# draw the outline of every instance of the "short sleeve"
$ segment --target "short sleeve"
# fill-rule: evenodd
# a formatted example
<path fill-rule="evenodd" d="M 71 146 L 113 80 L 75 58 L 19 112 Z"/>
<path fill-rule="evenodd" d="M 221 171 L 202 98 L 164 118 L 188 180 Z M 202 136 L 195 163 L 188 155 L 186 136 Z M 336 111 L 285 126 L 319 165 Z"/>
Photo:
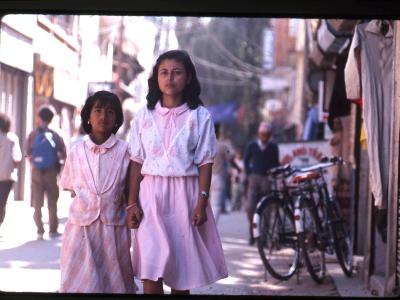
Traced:
<path fill-rule="evenodd" d="M 22 156 L 21 149 L 19 144 L 19 140 L 17 136 L 14 136 L 13 143 L 12 153 L 12 157 L 14 162 L 20 162 L 22 160 Z"/>
<path fill-rule="evenodd" d="M 65 190 L 73 190 L 73 184 L 72 179 L 74 175 L 73 174 L 72 175 L 73 171 L 71 160 L 71 151 L 66 158 L 62 173 L 61 174 L 60 182 L 59 183 L 61 188 Z"/>
<path fill-rule="evenodd" d="M 207 163 L 213 163 L 216 152 L 216 139 L 214 125 L 213 121 L 210 114 L 205 109 L 199 112 L 199 139 L 195 150 L 194 157 L 194 164 L 199 166 L 203 165 Z"/>
<path fill-rule="evenodd" d="M 359 99 L 361 96 L 361 75 L 359 63 L 360 47 L 360 40 L 358 31 L 356 26 L 353 37 L 344 71 L 346 95 L 348 99 Z"/>
<path fill-rule="evenodd" d="M 144 153 L 144 151 L 142 143 L 140 136 L 140 131 L 141 119 L 139 115 L 137 115 L 134 119 L 130 130 L 129 139 L 129 149 L 130 159 L 141 164 L 143 164 L 145 158 Z"/>

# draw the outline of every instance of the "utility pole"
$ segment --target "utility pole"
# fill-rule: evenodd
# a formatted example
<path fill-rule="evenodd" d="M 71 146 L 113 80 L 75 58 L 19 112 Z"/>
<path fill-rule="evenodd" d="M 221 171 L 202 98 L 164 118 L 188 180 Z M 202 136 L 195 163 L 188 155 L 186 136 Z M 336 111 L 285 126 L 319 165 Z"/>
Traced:
<path fill-rule="evenodd" d="M 119 33 L 119 37 L 117 49 L 117 57 L 116 61 L 117 61 L 116 71 L 117 75 L 116 86 L 116 93 L 117 95 L 120 99 L 122 102 L 122 90 L 120 86 L 122 74 L 123 55 L 123 51 L 122 47 L 123 43 L 123 37 L 125 29 L 124 26 L 124 18 L 125 17 L 121 16 L 120 21 Z"/>
<path fill-rule="evenodd" d="M 157 28 L 157 34 L 156 32 L 154 47 L 153 54 L 156 58 L 159 54 L 160 50 L 160 43 L 161 33 L 162 29 L 163 21 L 162 17 L 156 17 L 155 24 Z"/>

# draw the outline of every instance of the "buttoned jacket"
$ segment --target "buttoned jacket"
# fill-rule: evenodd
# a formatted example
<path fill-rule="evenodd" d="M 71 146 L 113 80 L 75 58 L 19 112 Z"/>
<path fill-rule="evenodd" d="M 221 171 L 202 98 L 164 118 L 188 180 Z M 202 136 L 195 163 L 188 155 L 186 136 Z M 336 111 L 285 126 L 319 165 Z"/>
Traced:
<path fill-rule="evenodd" d="M 84 226 L 89 225 L 99 218 L 105 225 L 126 225 L 126 209 L 127 202 L 124 193 L 127 171 L 129 160 L 128 144 L 124 141 L 118 139 L 112 134 L 109 139 L 101 145 L 95 145 L 87 135 L 82 141 L 73 146 L 67 157 L 61 178 L 60 184 L 64 189 L 73 191 L 75 195 L 69 210 L 69 221 L 73 224 Z"/>

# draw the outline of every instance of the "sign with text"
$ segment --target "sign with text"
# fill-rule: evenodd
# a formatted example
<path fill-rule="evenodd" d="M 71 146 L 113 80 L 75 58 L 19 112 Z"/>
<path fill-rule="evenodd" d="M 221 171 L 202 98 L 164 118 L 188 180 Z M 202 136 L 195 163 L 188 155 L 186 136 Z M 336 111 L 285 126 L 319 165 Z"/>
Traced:
<path fill-rule="evenodd" d="M 325 156 L 332 156 L 332 148 L 330 145 L 328 140 L 322 140 L 318 141 L 304 141 L 293 143 L 279 143 L 279 153 L 280 161 L 281 165 L 289 164 L 294 167 L 302 168 L 311 166 L 320 162 L 321 158 Z M 325 178 L 328 184 L 329 190 L 332 194 L 333 168 L 337 168 L 335 167 L 325 168 L 324 172 Z"/>
<path fill-rule="evenodd" d="M 115 93 L 116 89 L 115 83 L 113 82 L 89 82 L 88 85 L 88 96 L 92 95 L 98 91 L 103 90 L 109 91 Z"/>

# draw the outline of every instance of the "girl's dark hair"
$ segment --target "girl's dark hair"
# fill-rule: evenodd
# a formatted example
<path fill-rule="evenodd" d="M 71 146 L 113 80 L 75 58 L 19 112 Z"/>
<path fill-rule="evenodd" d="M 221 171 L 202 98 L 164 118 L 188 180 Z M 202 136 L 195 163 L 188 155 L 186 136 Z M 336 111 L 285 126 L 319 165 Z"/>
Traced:
<path fill-rule="evenodd" d="M 196 109 L 199 105 L 203 105 L 203 103 L 199 97 L 201 89 L 196 73 L 195 67 L 191 60 L 189 55 L 186 51 L 180 50 L 170 50 L 160 55 L 157 60 L 153 68 L 152 73 L 148 80 L 148 86 L 149 90 L 146 98 L 148 102 L 147 106 L 150 110 L 154 109 L 157 102 L 162 97 L 162 93 L 159 88 L 158 81 L 158 74 L 159 66 L 161 62 L 167 59 L 175 60 L 183 64 L 187 74 L 191 76 L 191 80 L 189 84 L 185 88 L 183 92 L 183 101 L 187 103 L 190 109 Z"/>
<path fill-rule="evenodd" d="M 81 123 L 85 132 L 89 134 L 92 130 L 91 124 L 89 124 L 90 114 L 93 107 L 97 102 L 101 107 L 105 107 L 109 104 L 116 114 L 116 121 L 115 126 L 111 132 L 115 134 L 123 123 L 123 116 L 122 107 L 121 103 L 119 99 L 115 94 L 108 91 L 99 91 L 94 94 L 86 99 L 85 103 L 81 111 Z"/>
<path fill-rule="evenodd" d="M 5 114 L 4 113 L 0 113 L 0 132 L 1 130 L 4 134 L 5 133 L 9 132 L 11 123 L 10 122 L 10 118 Z"/>

